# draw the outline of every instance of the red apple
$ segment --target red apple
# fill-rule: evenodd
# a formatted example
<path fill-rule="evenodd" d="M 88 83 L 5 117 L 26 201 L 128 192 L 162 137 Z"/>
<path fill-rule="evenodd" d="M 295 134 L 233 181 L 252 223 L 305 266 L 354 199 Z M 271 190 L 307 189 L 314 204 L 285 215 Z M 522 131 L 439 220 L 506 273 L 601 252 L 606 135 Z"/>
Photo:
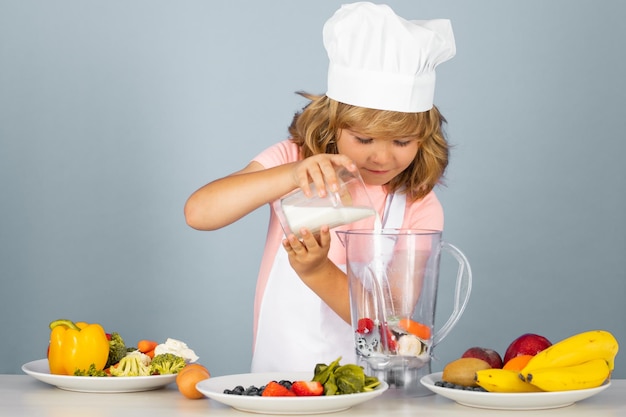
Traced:
<path fill-rule="evenodd" d="M 527 333 L 520 336 L 511 343 L 505 352 L 504 361 L 505 365 L 512 358 L 522 355 L 535 355 L 541 351 L 552 345 L 552 343 L 546 338 L 540 335 L 529 333 Z"/>
<path fill-rule="evenodd" d="M 463 353 L 462 358 L 475 358 L 480 359 L 486 362 L 493 368 L 502 368 L 503 362 L 501 357 L 495 350 L 481 347 L 472 347 L 467 350 Z"/>

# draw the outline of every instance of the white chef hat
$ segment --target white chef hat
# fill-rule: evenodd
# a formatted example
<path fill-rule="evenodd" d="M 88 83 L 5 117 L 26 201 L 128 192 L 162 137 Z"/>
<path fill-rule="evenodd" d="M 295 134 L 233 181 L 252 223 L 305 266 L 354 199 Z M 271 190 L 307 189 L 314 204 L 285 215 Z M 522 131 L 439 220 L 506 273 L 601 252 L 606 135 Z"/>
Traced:
<path fill-rule="evenodd" d="M 404 112 L 423 112 L 432 109 L 435 87 L 435 66 L 452 58 L 456 52 L 455 42 L 450 21 L 445 19 L 409 21 L 397 16 L 389 6 L 363 2 L 358 2 L 342 6 L 325 24 L 323 30 L 323 40 L 329 59 L 327 96 L 337 101 L 361 107 Z"/>

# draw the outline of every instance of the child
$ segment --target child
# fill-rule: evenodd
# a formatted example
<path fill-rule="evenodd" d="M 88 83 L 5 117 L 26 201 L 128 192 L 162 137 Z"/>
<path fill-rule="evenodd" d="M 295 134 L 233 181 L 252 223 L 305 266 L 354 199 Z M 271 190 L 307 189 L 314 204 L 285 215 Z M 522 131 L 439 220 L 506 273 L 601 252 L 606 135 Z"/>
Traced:
<path fill-rule="evenodd" d="M 442 131 L 443 118 L 433 103 L 436 65 L 455 56 L 455 44 L 449 20 L 439 20 L 410 22 L 399 17 L 387 6 L 361 2 L 343 6 L 324 24 L 323 39 L 330 59 L 327 94 L 319 96 L 302 93 L 311 102 L 295 116 L 289 128 L 290 138 L 267 149 L 241 170 L 204 186 L 191 195 L 185 206 L 186 221 L 191 227 L 201 230 L 214 230 L 230 224 L 263 205 L 271 203 L 298 187 L 311 196 L 309 184 L 313 183 L 320 194 L 325 194 L 324 181 L 332 190 L 337 184 L 334 167 L 341 166 L 360 173 L 366 185 L 368 193 L 386 228 L 402 228 L 443 230 L 443 211 L 433 189 L 443 176 L 448 160 L 448 147 Z M 354 363 L 356 358 L 350 315 L 348 284 L 345 272 L 345 251 L 335 234 L 325 227 L 315 236 L 303 228 L 301 240 L 292 235 L 284 236 L 275 212 L 271 209 L 269 228 L 258 280 L 255 300 L 253 372 L 286 371 L 312 371 L 316 363 L 329 363 L 341 355 L 343 363 Z M 373 228 L 370 218 L 339 228 Z"/>

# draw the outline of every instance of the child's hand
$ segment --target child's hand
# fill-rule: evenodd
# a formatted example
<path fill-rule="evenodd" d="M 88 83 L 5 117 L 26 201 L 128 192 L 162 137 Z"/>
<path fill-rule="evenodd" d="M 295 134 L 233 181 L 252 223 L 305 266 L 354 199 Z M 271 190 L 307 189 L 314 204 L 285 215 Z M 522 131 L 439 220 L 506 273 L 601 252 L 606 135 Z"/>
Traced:
<path fill-rule="evenodd" d="M 307 197 L 311 197 L 312 193 L 309 184 L 312 182 L 317 190 L 320 197 L 326 197 L 326 185 L 327 183 L 331 191 L 338 191 L 338 182 L 335 169 L 336 166 L 342 166 L 350 171 L 355 172 L 357 168 L 353 161 L 345 155 L 337 154 L 318 154 L 305 159 L 296 164 L 293 169 L 292 174 L 296 185 L 301 188 L 303 192 Z"/>
<path fill-rule="evenodd" d="M 320 231 L 319 235 L 315 236 L 306 229 L 302 229 L 301 234 L 303 240 L 299 240 L 296 236 L 292 234 L 282 242 L 283 246 L 287 252 L 289 261 L 292 267 L 299 276 L 304 279 L 308 276 L 314 275 L 316 271 L 328 260 L 328 255 L 331 240 L 329 228 L 325 225 Z"/>

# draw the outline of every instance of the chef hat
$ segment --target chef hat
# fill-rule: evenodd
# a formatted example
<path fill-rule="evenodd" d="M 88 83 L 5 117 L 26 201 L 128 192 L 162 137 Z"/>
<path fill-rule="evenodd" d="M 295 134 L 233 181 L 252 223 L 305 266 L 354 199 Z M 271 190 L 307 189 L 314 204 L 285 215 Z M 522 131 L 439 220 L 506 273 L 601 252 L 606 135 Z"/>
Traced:
<path fill-rule="evenodd" d="M 457 53 L 450 21 L 444 19 L 409 21 L 397 16 L 389 6 L 372 4 L 368 2 L 359 2 L 342 6 L 325 24 L 323 30 L 323 41 L 329 57 L 328 82 L 327 96 L 337 101 L 361 107 L 404 112 L 422 112 L 430 110 L 433 105 L 435 82 L 435 66 L 452 58 Z"/>

